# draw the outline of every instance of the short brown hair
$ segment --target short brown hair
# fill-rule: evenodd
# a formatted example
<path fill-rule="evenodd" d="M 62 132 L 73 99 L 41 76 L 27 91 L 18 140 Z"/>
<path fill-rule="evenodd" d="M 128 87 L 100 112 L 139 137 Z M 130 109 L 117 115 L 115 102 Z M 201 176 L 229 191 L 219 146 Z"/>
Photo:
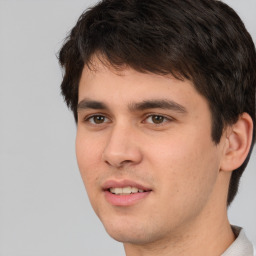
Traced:
<path fill-rule="evenodd" d="M 253 141 L 255 141 L 255 98 L 256 76 L 256 56 L 254 44 L 242 21 L 232 8 L 218 0 L 200 0 L 194 1 L 186 0 L 104 0 L 82 14 L 59 53 L 59 61 L 65 71 L 61 87 L 66 103 L 72 109 L 76 122 L 77 120 L 78 86 L 84 64 L 90 66 L 91 57 L 97 54 L 105 58 L 113 67 L 118 68 L 127 65 L 140 72 L 151 72 L 159 74 L 172 74 L 179 79 L 187 79 L 192 80 L 197 91 L 207 99 L 212 114 L 212 139 L 218 145 L 225 126 L 234 124 L 242 113 L 246 112 L 252 117 L 254 126 Z M 254 143 L 252 143 L 250 152 L 242 165 L 232 173 L 229 189 L 228 200 L 228 205 L 232 202 L 237 192 L 240 178 L 249 160 Z"/>

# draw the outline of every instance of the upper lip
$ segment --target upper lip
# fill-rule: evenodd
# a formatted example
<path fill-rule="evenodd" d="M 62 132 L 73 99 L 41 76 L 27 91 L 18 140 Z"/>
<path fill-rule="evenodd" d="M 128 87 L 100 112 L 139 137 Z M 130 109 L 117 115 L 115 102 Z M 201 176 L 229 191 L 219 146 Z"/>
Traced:
<path fill-rule="evenodd" d="M 138 183 L 134 181 L 125 179 L 126 180 L 108 180 L 105 182 L 104 182 L 102 186 L 103 190 L 109 190 L 111 188 L 122 188 L 130 186 L 131 187 L 135 187 L 142 190 L 146 191 L 150 191 L 153 190 L 148 187 Z"/>

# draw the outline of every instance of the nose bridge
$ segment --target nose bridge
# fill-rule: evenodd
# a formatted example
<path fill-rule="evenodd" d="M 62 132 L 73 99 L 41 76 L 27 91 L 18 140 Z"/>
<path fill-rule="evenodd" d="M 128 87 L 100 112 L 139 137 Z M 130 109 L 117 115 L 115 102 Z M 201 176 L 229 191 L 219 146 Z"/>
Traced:
<path fill-rule="evenodd" d="M 142 157 L 139 147 L 136 142 L 136 131 L 134 127 L 130 124 L 123 122 L 119 122 L 114 125 L 111 131 L 104 150 L 103 155 L 103 160 L 112 166 L 119 167 L 123 165 L 128 163 L 133 164 L 140 162 Z"/>

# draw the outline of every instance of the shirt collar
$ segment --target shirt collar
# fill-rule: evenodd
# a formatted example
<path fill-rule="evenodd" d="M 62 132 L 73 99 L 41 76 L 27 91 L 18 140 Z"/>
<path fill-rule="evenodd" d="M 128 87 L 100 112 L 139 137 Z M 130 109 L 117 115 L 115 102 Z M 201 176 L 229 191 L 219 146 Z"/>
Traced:
<path fill-rule="evenodd" d="M 236 239 L 231 245 L 221 256 L 253 256 L 253 246 L 251 242 L 248 239 L 243 229 L 239 227 L 235 226 L 232 226 L 232 229 L 237 238 Z"/>

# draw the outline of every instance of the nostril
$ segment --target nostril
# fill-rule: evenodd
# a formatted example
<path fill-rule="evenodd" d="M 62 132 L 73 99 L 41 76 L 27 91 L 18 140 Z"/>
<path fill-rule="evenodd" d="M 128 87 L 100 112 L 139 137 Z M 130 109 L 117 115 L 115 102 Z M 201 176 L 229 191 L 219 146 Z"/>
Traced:
<path fill-rule="evenodd" d="M 112 166 L 118 168 L 131 164 L 138 164 L 142 159 L 142 155 L 140 150 L 139 147 L 132 145 L 121 146 L 120 143 L 118 145 L 114 144 L 113 140 L 112 139 L 112 143 L 109 143 L 102 153 L 102 159 L 107 165 Z"/>
<path fill-rule="evenodd" d="M 132 162 L 131 160 L 125 160 L 121 162 L 120 165 L 124 165 Z"/>
<path fill-rule="evenodd" d="M 128 164 L 132 163 L 132 161 L 130 160 L 126 160 L 118 162 L 119 161 L 113 161 L 105 160 L 105 162 L 107 165 L 114 166 L 118 168 L 120 168 Z"/>

